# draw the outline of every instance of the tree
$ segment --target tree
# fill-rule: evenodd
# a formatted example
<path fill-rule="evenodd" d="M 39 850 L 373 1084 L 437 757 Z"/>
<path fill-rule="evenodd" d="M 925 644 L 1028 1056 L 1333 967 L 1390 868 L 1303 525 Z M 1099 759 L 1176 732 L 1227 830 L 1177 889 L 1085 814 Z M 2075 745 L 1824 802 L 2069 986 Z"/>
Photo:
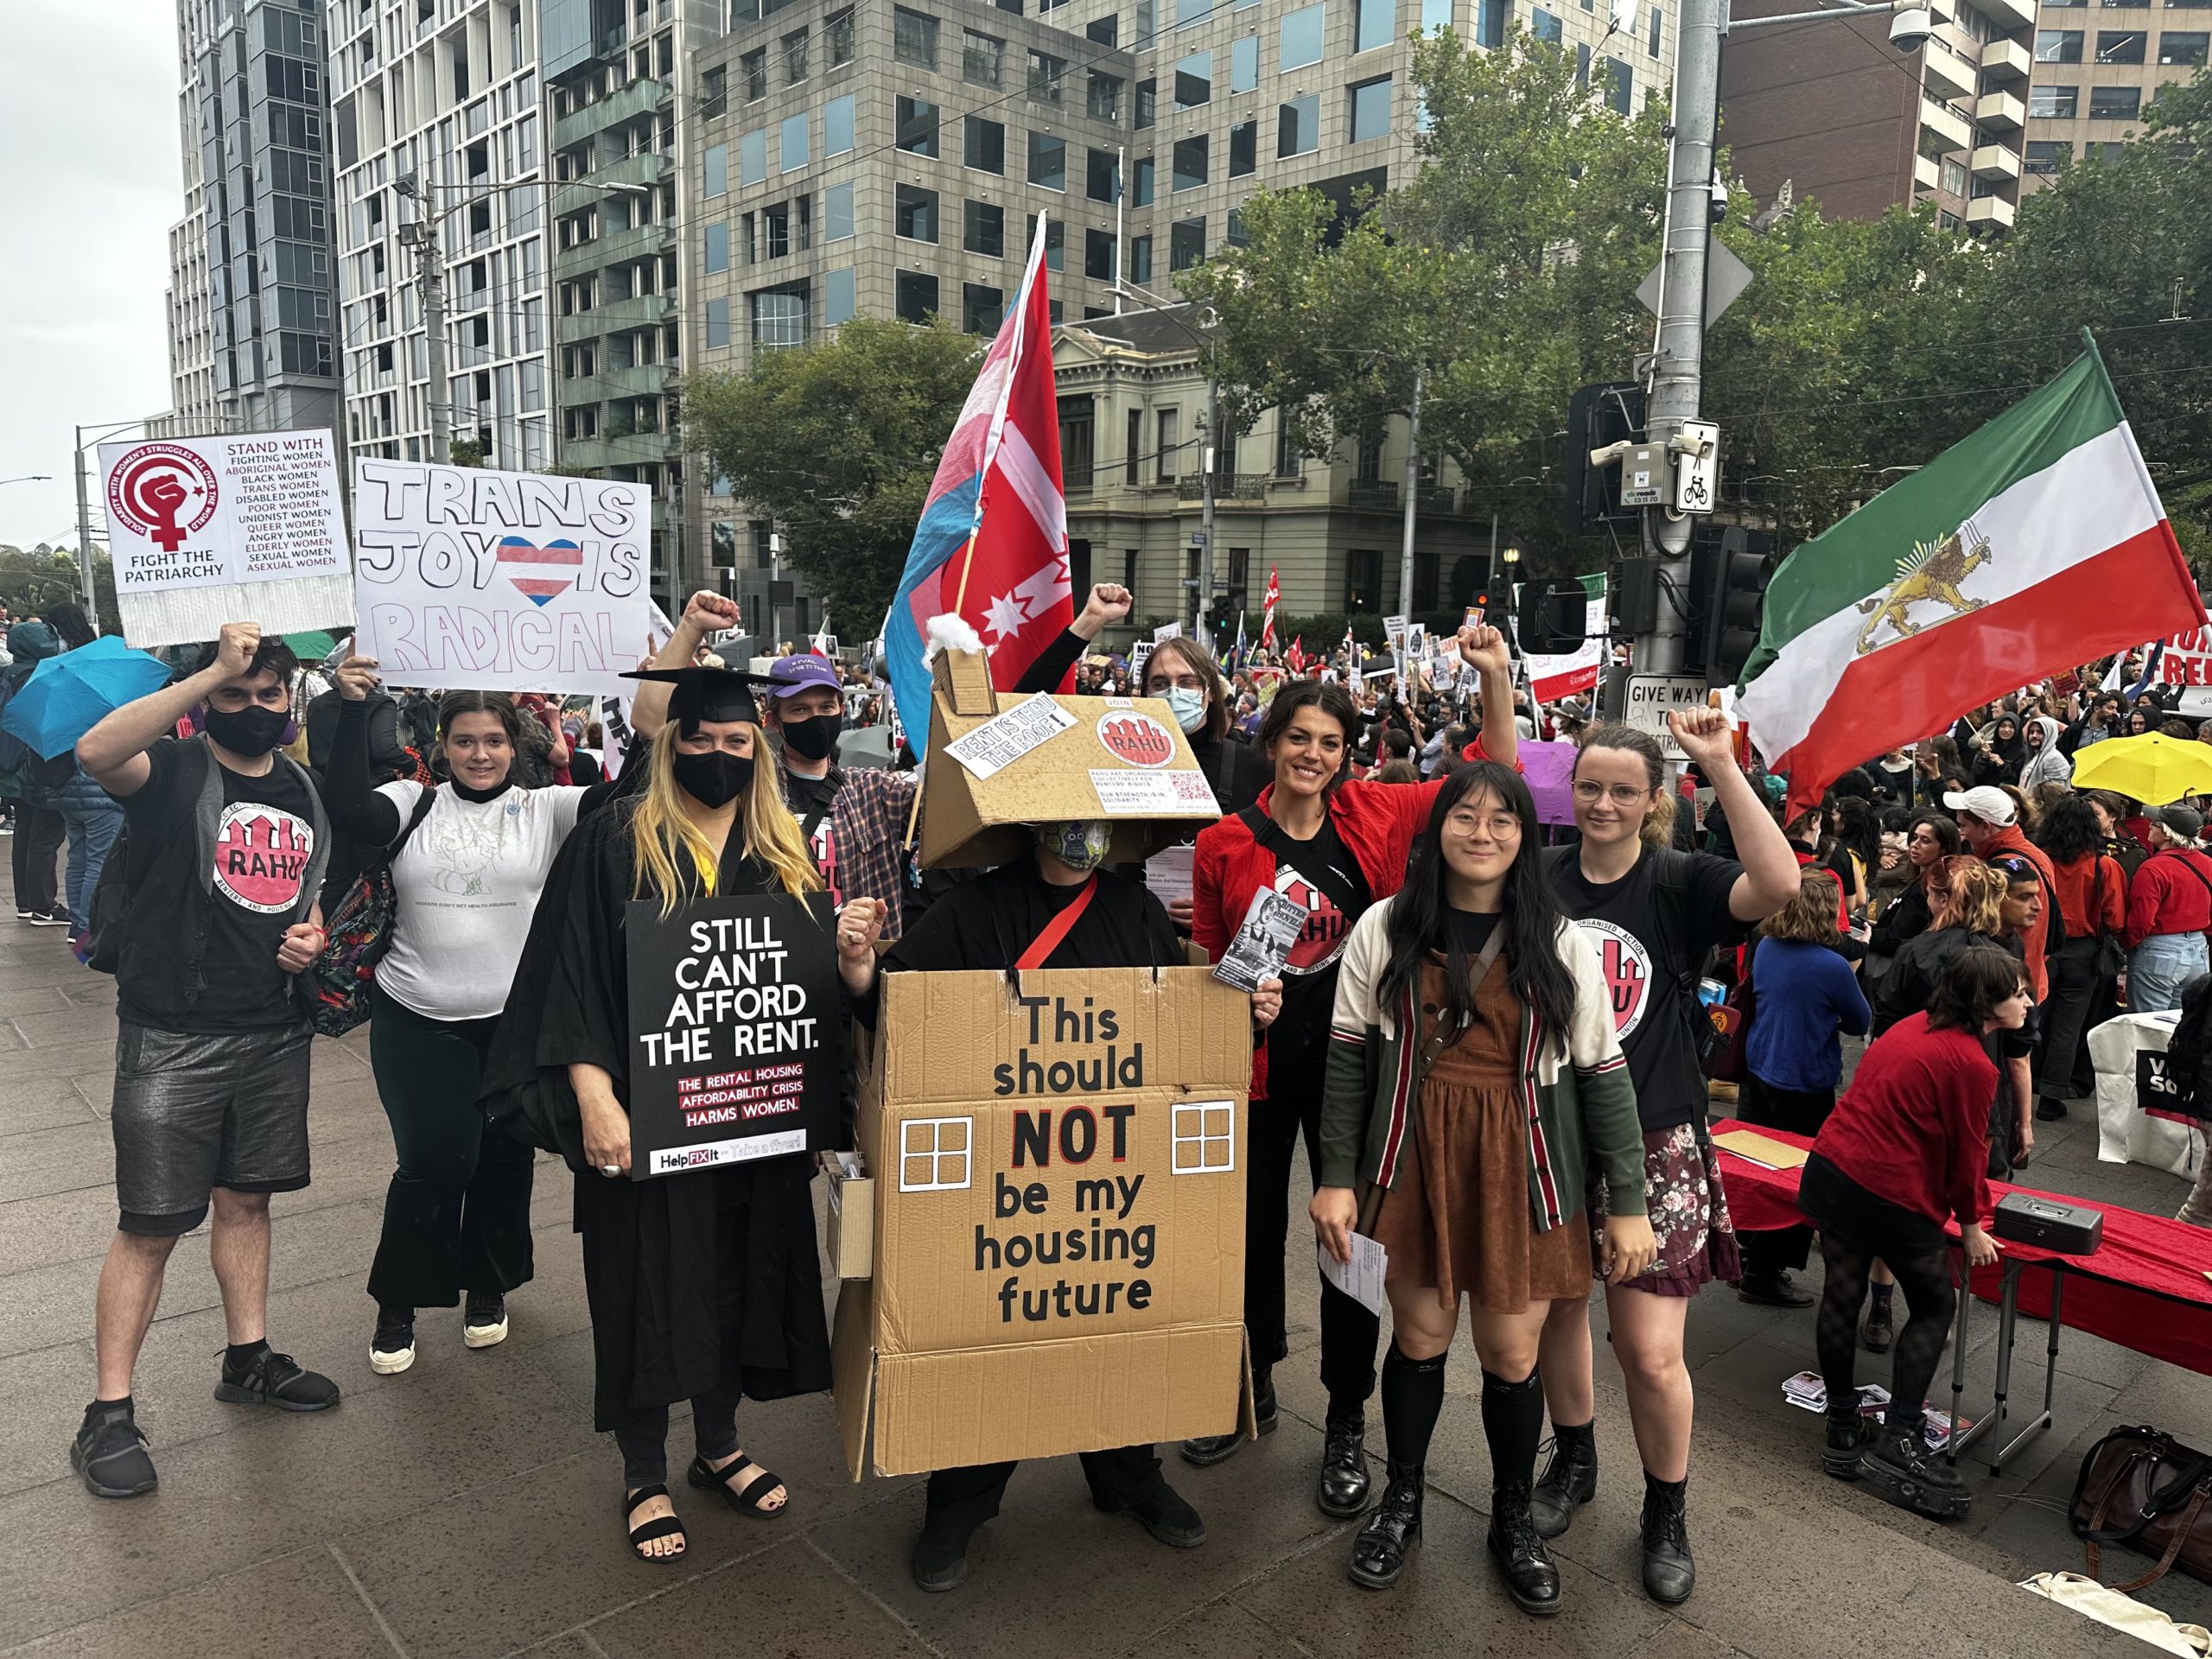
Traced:
<path fill-rule="evenodd" d="M 81 600 L 81 588 L 75 551 L 41 544 L 29 550 L 0 544 L 0 601 L 16 619 L 39 613 L 47 607 L 65 600 Z M 111 562 L 106 553 L 97 550 L 93 556 L 93 575 L 102 632 L 120 632 Z"/>
<path fill-rule="evenodd" d="M 758 354 L 750 374 L 702 372 L 687 379 L 683 397 L 692 443 L 737 496 L 782 526 L 791 562 L 805 575 L 830 613 L 873 626 L 888 609 L 939 456 L 976 376 L 978 342 L 943 325 L 924 328 L 889 320 L 855 318 L 830 342 Z"/>

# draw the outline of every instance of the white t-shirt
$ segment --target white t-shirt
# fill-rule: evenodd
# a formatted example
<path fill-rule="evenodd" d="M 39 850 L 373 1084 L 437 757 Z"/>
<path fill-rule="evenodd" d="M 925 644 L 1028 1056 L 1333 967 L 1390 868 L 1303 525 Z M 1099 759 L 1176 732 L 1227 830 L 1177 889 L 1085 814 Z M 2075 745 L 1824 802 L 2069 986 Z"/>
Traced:
<path fill-rule="evenodd" d="M 501 1013 L 550 864 L 577 819 L 583 787 L 556 786 L 533 791 L 513 786 L 490 802 L 471 803 L 445 787 L 392 866 L 398 909 L 392 945 L 376 969 L 377 987 L 426 1019 L 454 1021 L 493 1017 Z M 384 784 L 377 792 L 395 802 L 404 824 L 414 811 L 423 785 L 409 781 Z"/>

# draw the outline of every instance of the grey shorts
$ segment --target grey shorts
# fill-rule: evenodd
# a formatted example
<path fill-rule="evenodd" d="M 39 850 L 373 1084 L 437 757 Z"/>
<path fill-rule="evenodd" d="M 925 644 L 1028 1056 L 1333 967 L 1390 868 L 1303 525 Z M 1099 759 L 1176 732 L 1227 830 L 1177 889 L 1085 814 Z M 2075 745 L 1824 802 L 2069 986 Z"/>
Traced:
<path fill-rule="evenodd" d="M 177 1033 L 125 1022 L 119 1023 L 111 1127 L 115 1144 L 121 1231 L 144 1236 L 175 1236 L 189 1231 L 205 1217 L 214 1187 L 245 1192 L 272 1192 L 302 1189 L 310 1182 L 307 1124 L 312 1031 L 306 1024 L 255 1032 L 218 1034 Z"/>

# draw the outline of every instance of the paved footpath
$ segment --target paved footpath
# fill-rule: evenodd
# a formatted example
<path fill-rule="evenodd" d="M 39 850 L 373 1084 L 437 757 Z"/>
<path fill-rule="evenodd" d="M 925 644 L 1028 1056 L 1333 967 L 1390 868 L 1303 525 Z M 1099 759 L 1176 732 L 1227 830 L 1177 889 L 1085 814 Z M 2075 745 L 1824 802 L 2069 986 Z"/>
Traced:
<path fill-rule="evenodd" d="M 113 1224 L 110 1109 L 113 982 L 77 967 L 58 932 L 10 921 L 0 908 L 0 1653 L 302 1658 L 537 1653 L 552 1659 L 687 1653 L 798 1656 L 1308 1656 L 1634 1655 L 1674 1659 L 2143 1654 L 2151 1650 L 2012 1587 L 2031 1570 L 2081 1567 L 2062 1513 L 2083 1448 L 2113 1424 L 2147 1422 L 2212 1439 L 2212 1382 L 2069 1332 L 2056 1428 L 1982 1491 L 1970 1524 L 1942 1529 L 1818 1473 L 1815 1419 L 1781 1404 L 1780 1380 L 1812 1362 L 1810 1314 L 1754 1311 L 1719 1290 L 1699 1300 L 1689 1328 L 1700 1403 L 1690 1516 L 1702 1578 L 1694 1599 L 1670 1612 L 1640 1593 L 1634 1540 L 1640 1489 L 1617 1374 L 1599 1358 L 1600 1497 L 1562 1542 L 1567 1610 L 1550 1623 L 1528 1621 L 1508 1603 L 1481 1548 L 1488 1478 L 1471 1353 L 1457 1350 L 1432 1466 L 1425 1548 L 1395 1593 L 1365 1593 L 1344 1577 L 1351 1527 L 1326 1522 L 1307 1496 L 1321 1436 L 1310 1328 L 1280 1374 L 1287 1410 L 1281 1431 L 1212 1471 L 1168 1466 L 1212 1529 L 1204 1548 L 1179 1554 L 1091 1510 L 1072 1459 L 1024 1468 L 1003 1518 L 980 1535 L 963 1591 L 924 1597 L 905 1569 L 922 1501 L 916 1481 L 849 1478 L 826 1398 L 744 1408 L 746 1444 L 787 1478 L 796 1497 L 785 1520 L 751 1522 L 683 1489 L 692 1551 L 677 1569 L 635 1563 L 620 1542 L 613 1448 L 589 1428 L 590 1341 L 563 1170 L 542 1160 L 537 1196 L 538 1278 L 511 1300 L 514 1335 L 498 1350 L 465 1351 L 457 1313 L 426 1315 L 415 1369 L 397 1379 L 370 1373 L 365 1275 L 392 1154 L 359 1033 L 315 1054 L 313 1187 L 276 1200 L 271 1337 L 345 1389 L 337 1411 L 301 1418 L 219 1405 L 210 1397 L 224 1333 L 203 1234 L 180 1244 L 136 1390 L 162 1481 L 158 1495 L 127 1503 L 91 1499 L 66 1465 L 65 1447 L 91 1389 L 93 1285 Z M 2093 1135 L 2076 1120 L 2044 1155 L 2045 1184 L 2171 1211 L 2180 1184 L 2156 1172 L 2094 1165 Z M 2176 1576 L 2146 1596 L 2181 1617 L 2212 1622 L 2212 1588 Z M 1986 1401 L 1994 1319 L 1981 1319 L 1973 1373 Z M 2030 1325 L 2019 1346 L 2040 1365 L 2041 1328 Z"/>

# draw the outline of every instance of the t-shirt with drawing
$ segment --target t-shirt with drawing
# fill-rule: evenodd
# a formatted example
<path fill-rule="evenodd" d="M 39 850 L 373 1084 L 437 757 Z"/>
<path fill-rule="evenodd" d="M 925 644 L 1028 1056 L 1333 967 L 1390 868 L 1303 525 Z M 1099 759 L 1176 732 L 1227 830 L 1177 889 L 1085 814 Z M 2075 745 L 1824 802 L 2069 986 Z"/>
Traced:
<path fill-rule="evenodd" d="M 828 889 L 833 906 L 842 907 L 846 897 L 839 864 L 834 805 L 842 776 L 834 769 L 821 778 L 810 778 L 784 771 L 784 792 L 786 804 L 804 828 L 812 820 L 812 827 L 808 835 L 810 854 Z"/>

